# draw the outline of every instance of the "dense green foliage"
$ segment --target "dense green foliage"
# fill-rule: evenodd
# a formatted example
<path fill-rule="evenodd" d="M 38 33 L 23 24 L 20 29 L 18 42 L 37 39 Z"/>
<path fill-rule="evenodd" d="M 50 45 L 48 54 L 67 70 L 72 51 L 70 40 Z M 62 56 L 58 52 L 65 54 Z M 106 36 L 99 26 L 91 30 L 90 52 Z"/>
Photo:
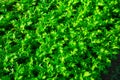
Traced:
<path fill-rule="evenodd" d="M 111 64 L 111 59 L 115 57 L 116 54 L 119 54 L 120 50 L 120 1 L 118 0 L 0 0 L 0 79 L 3 80 L 100 80 L 100 72 L 105 70 L 105 68 Z"/>

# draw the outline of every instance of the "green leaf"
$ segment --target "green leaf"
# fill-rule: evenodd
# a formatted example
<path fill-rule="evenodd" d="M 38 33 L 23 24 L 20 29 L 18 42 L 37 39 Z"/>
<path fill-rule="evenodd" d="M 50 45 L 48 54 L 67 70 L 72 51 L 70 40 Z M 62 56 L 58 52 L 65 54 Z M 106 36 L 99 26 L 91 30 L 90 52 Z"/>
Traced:
<path fill-rule="evenodd" d="M 84 77 L 87 77 L 91 75 L 91 73 L 87 71 L 85 72 L 84 73 Z"/>

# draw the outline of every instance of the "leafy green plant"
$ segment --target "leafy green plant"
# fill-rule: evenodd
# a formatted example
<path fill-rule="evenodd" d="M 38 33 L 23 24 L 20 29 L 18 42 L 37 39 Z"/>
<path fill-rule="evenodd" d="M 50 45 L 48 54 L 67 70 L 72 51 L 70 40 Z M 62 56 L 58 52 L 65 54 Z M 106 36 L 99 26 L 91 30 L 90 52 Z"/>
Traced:
<path fill-rule="evenodd" d="M 119 55 L 120 47 L 120 13 L 119 4 L 120 4 L 119 0 L 80 0 L 71 0 L 67 1 L 63 0 L 24 0 L 2 0 L 0 3 L 0 79 L 3 80 L 33 80 L 101 80 L 100 75 L 101 71 L 106 72 L 106 67 L 110 66 L 112 60 L 118 53 Z"/>

